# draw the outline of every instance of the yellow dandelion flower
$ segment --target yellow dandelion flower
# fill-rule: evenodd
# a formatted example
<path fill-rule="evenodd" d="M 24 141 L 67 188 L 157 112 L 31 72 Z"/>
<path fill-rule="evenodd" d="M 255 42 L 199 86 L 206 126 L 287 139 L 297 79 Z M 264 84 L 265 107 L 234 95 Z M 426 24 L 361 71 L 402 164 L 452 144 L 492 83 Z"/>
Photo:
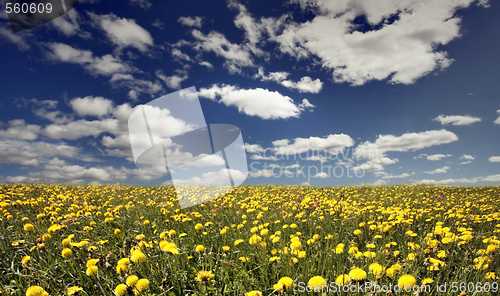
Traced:
<path fill-rule="evenodd" d="M 28 223 L 24 225 L 24 229 L 27 233 L 28 232 L 34 231 L 34 227 L 33 224 L 29 223 Z"/>
<path fill-rule="evenodd" d="M 148 279 L 143 278 L 141 279 L 140 279 L 136 282 L 135 287 L 139 292 L 141 292 L 149 288 L 150 283 Z"/>
<path fill-rule="evenodd" d="M 87 268 L 86 273 L 88 276 L 92 276 L 97 275 L 98 269 L 98 267 L 96 266 L 91 266 Z"/>
<path fill-rule="evenodd" d="M 96 265 L 99 261 L 99 259 L 91 259 L 87 261 L 86 266 L 87 267 L 96 266 Z"/>
<path fill-rule="evenodd" d="M 145 261 L 147 258 L 145 254 L 140 251 L 136 251 L 132 253 L 130 257 L 130 260 L 135 263 L 139 263 Z"/>
<path fill-rule="evenodd" d="M 314 291 L 319 291 L 323 290 L 323 288 L 327 287 L 327 283 L 325 279 L 321 276 L 315 276 L 311 278 L 310 279 L 308 282 L 308 287 Z"/>
<path fill-rule="evenodd" d="M 126 284 L 131 287 L 135 286 L 137 282 L 140 279 L 135 275 L 129 275 L 126 279 Z"/>
<path fill-rule="evenodd" d="M 78 286 L 71 286 L 73 287 L 68 287 L 67 290 L 67 294 L 69 295 L 73 295 L 78 292 L 81 291 L 83 291 L 83 288 Z"/>
<path fill-rule="evenodd" d="M 44 296 L 49 295 L 42 287 L 38 286 L 30 286 L 26 291 L 26 296 Z"/>
<path fill-rule="evenodd" d="M 71 256 L 72 254 L 72 250 L 68 248 L 64 248 L 61 252 L 63 258 L 67 258 Z"/>
<path fill-rule="evenodd" d="M 405 274 L 400 277 L 398 281 L 398 286 L 400 287 L 406 291 L 411 290 L 416 283 L 416 280 L 414 276 L 407 274 Z"/>
<path fill-rule="evenodd" d="M 202 245 L 197 245 L 195 249 L 197 253 L 198 252 L 205 252 L 206 250 L 206 248 Z"/>
<path fill-rule="evenodd" d="M 358 281 L 366 280 L 367 274 L 363 269 L 355 267 L 349 273 L 349 277 L 351 280 Z"/>
<path fill-rule="evenodd" d="M 340 274 L 336 279 L 336 281 L 335 281 L 338 285 L 343 286 L 349 283 L 350 282 L 350 278 L 348 274 Z"/>
<path fill-rule="evenodd" d="M 127 292 L 127 285 L 124 284 L 120 284 L 116 286 L 114 291 L 115 295 L 120 296 L 125 295 Z"/>
<path fill-rule="evenodd" d="M 116 270 L 117 274 L 121 274 L 126 272 L 128 269 L 128 265 L 126 264 L 119 264 L 116 266 Z"/>
<path fill-rule="evenodd" d="M 200 282 L 207 281 L 216 276 L 210 271 L 199 271 L 195 279 L 196 281 Z"/>
<path fill-rule="evenodd" d="M 21 259 L 21 263 L 24 265 L 27 265 L 28 261 L 32 258 L 31 257 L 27 255 L 25 256 Z"/>
<path fill-rule="evenodd" d="M 278 282 L 277 284 L 273 285 L 274 290 L 278 292 L 288 291 L 293 284 L 293 279 L 289 277 L 282 277 Z"/>

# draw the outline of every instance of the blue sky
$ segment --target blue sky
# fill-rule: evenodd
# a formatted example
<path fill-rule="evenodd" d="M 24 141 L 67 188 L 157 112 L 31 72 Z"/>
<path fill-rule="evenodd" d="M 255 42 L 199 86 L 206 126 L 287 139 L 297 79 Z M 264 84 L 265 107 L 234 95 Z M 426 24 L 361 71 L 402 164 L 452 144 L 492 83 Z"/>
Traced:
<path fill-rule="evenodd" d="M 66 15 L 44 25 L 17 33 L 12 33 L 3 5 L 0 14 L 1 115 L 0 122 L 0 182 L 98 183 L 161 184 L 170 177 L 138 168 L 133 161 L 127 125 L 128 118 L 138 106 L 170 93 L 193 86 L 197 89 L 206 122 L 231 124 L 240 127 L 247 154 L 248 174 L 244 184 L 309 184 L 313 186 L 331 186 L 361 184 L 386 185 L 406 183 L 442 184 L 467 186 L 496 185 L 500 184 L 500 86 L 499 82 L 500 5 L 496 2 L 464 0 L 372 1 L 363 0 L 231 1 L 165 1 L 133 0 L 125 1 L 82 1 Z"/>

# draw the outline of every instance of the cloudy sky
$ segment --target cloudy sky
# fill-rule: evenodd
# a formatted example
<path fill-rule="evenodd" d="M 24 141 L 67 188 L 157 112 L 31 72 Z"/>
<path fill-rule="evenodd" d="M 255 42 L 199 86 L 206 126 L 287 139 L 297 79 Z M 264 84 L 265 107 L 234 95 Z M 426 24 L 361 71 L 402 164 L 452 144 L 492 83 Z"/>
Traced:
<path fill-rule="evenodd" d="M 44 25 L 14 34 L 11 30 L 4 7 L 0 4 L 0 82 L 0 182 L 102 183 L 159 184 L 168 181 L 170 175 L 136 166 L 132 155 L 127 120 L 138 106 L 167 94 L 190 87 L 196 86 L 206 124 L 236 124 L 241 130 L 247 155 L 249 175 L 244 184 L 309 184 L 313 186 L 419 183 L 462 185 L 498 185 L 500 181 L 500 59 L 498 53 L 500 42 L 500 3 L 486 0 L 351 0 L 222 1 L 83 0 L 68 14 Z M 203 165 L 221 164 L 217 155 L 208 155 Z M 241 172 L 233 170 L 233 178 Z"/>

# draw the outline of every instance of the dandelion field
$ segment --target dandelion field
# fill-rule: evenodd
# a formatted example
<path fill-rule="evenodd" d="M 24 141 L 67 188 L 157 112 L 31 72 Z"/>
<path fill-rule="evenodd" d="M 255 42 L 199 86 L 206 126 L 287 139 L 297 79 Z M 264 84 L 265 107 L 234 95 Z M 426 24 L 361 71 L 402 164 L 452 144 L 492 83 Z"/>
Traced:
<path fill-rule="evenodd" d="M 385 291 L 332 292 L 328 287 L 367 283 L 416 288 L 408 292 L 393 291 L 392 295 L 497 295 L 494 288 L 500 274 L 499 240 L 500 226 L 500 187 L 438 187 L 416 186 L 318 188 L 287 186 L 242 186 L 219 198 L 190 208 L 180 209 L 173 187 L 28 185 L 1 185 L 0 190 L 1 225 L 0 256 L 0 295 L 288 295 L 300 295 L 309 293 L 299 290 L 309 285 L 312 295 L 388 295 Z M 437 290 L 442 283 L 448 283 L 447 291 Z M 454 281 L 458 290 L 450 287 Z M 459 283 L 466 283 L 463 290 Z"/>

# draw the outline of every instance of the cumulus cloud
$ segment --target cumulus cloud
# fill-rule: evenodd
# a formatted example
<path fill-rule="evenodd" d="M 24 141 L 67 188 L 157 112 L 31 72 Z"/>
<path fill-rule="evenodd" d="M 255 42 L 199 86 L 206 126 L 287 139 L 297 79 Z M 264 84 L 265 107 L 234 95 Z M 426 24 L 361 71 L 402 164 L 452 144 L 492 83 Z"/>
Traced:
<path fill-rule="evenodd" d="M 331 134 L 323 138 L 310 136 L 309 138 L 295 138 L 293 143 L 289 143 L 289 139 L 278 140 L 274 141 L 272 150 L 279 155 L 289 155 L 298 154 L 314 150 L 326 151 L 332 154 L 336 154 L 343 150 L 347 147 L 354 145 L 354 141 L 349 135 L 343 134 Z"/>
<path fill-rule="evenodd" d="M 79 159 L 85 161 L 99 161 L 93 157 L 83 156 L 80 149 L 74 146 L 71 146 L 64 143 L 51 143 L 40 141 L 23 141 L 2 139 L 0 142 L 0 159 L 2 164 L 16 164 L 30 166 L 38 166 L 42 163 L 47 161 L 47 158 L 52 157 L 66 158 Z"/>
<path fill-rule="evenodd" d="M 202 24 L 203 18 L 198 16 L 194 17 L 187 16 L 189 17 L 179 17 L 178 22 L 183 25 L 191 27 L 196 27 L 201 28 L 202 26 Z"/>
<path fill-rule="evenodd" d="M 373 173 L 375 176 L 380 177 L 383 179 L 392 179 L 396 178 L 397 179 L 406 178 L 415 174 L 413 171 L 410 175 L 410 173 L 405 173 L 398 175 L 390 174 L 383 171 L 378 171 Z"/>
<path fill-rule="evenodd" d="M 57 30 L 67 36 L 73 36 L 80 33 L 84 37 L 88 37 L 90 33 L 82 34 L 81 29 L 79 25 L 80 17 L 76 9 L 72 9 L 66 13 L 66 14 L 55 19 L 50 22 Z"/>
<path fill-rule="evenodd" d="M 496 124 L 500 124 L 500 115 L 499 118 L 498 118 L 493 122 Z M 500 110 L 497 110 L 497 113 L 500 114 Z"/>
<path fill-rule="evenodd" d="M 243 182 L 247 178 L 247 174 L 244 173 L 238 170 L 230 169 L 221 169 L 220 171 L 210 172 L 205 173 L 200 177 L 193 177 L 187 180 L 173 180 L 174 184 L 201 185 L 219 186 L 228 185 L 227 183 L 229 172 L 232 179 L 239 183 Z"/>
<path fill-rule="evenodd" d="M 69 104 L 76 113 L 80 116 L 94 116 L 101 117 L 110 113 L 114 104 L 111 100 L 101 97 L 88 96 L 81 98 L 75 98 L 71 100 Z"/>
<path fill-rule="evenodd" d="M 105 33 L 109 40 L 120 48 L 133 47 L 145 53 L 150 47 L 154 45 L 153 39 L 150 33 L 139 25 L 132 19 L 120 18 L 113 14 L 102 15 L 98 15 L 88 12 L 88 14 L 91 18 Z"/>
<path fill-rule="evenodd" d="M 475 158 L 473 156 L 465 154 L 464 154 L 458 159 L 463 160 L 474 160 Z"/>
<path fill-rule="evenodd" d="M 152 5 L 152 3 L 148 0 L 130 0 L 130 3 L 134 5 L 138 5 L 140 7 L 145 10 L 148 10 Z"/>
<path fill-rule="evenodd" d="M 458 137 L 452 132 L 443 129 L 441 130 L 436 130 L 414 133 L 406 133 L 400 136 L 388 135 L 379 135 L 374 143 L 367 141 L 357 146 L 354 153 L 356 157 L 369 158 L 379 158 L 387 152 L 391 151 L 404 152 L 411 150 L 415 151 L 437 145 L 447 144 L 458 140 Z"/>
<path fill-rule="evenodd" d="M 251 144 L 245 143 L 244 146 L 245 150 L 250 153 L 263 152 L 266 150 L 260 145 L 258 144 Z"/>
<path fill-rule="evenodd" d="M 123 73 L 135 71 L 135 69 L 114 56 L 107 54 L 101 57 L 94 57 L 92 51 L 88 50 L 81 50 L 62 43 L 54 43 L 56 42 L 47 44 L 47 46 L 51 51 L 46 54 L 51 59 L 55 61 L 77 64 L 81 65 L 89 72 L 94 75 L 106 75 L 104 76 L 112 75 L 116 73 Z"/>
<path fill-rule="evenodd" d="M 37 125 L 30 124 L 26 124 L 24 119 L 15 119 L 17 120 L 12 120 L 8 122 L 8 128 L 4 129 L 0 129 L 0 137 L 19 140 L 34 140 L 38 138 L 38 135 L 41 129 L 41 126 Z"/>
<path fill-rule="evenodd" d="M 297 58 L 319 57 L 322 67 L 333 70 L 333 79 L 340 83 L 345 82 L 355 85 L 362 85 L 368 81 L 389 79 L 391 83 L 411 84 L 421 77 L 437 69 L 446 69 L 453 60 L 438 46 L 447 44 L 452 40 L 460 36 L 460 17 L 455 13 L 458 9 L 468 7 L 474 0 L 456 1 L 451 0 L 435 1 L 430 0 L 414 1 L 387 0 L 374 5 L 369 1 L 347 0 L 343 1 L 317 0 L 296 0 L 304 10 L 312 10 L 315 14 L 314 18 L 302 22 L 290 21 L 283 25 L 284 29 L 280 31 L 277 26 L 271 39 L 277 42 L 281 51 Z M 355 18 L 365 16 L 369 26 L 368 30 L 361 31 L 354 22 Z"/>
<path fill-rule="evenodd" d="M 169 76 L 164 75 L 162 71 L 158 70 L 156 73 L 157 77 L 164 81 L 169 88 L 174 89 L 181 89 L 181 83 L 187 79 L 188 79 L 188 76 L 187 71 L 183 70 L 178 70 L 177 69 L 176 74 Z"/>
<path fill-rule="evenodd" d="M 123 181 L 127 178 L 127 174 L 121 170 L 110 166 L 102 167 L 92 167 L 88 168 L 78 165 L 72 165 L 63 160 L 56 158 L 54 158 L 41 167 L 41 169 L 37 171 L 31 171 L 27 174 L 22 176 L 9 177 L 3 178 L 2 182 L 45 183 L 62 183 L 77 184 L 92 181 Z"/>
<path fill-rule="evenodd" d="M 419 155 L 414 157 L 414 159 L 424 158 L 424 156 L 427 160 L 434 161 L 438 161 L 446 157 L 450 157 L 453 155 L 449 154 L 445 154 L 447 155 L 441 154 L 428 155 L 426 154 L 421 154 Z"/>
<path fill-rule="evenodd" d="M 328 174 L 324 172 L 320 172 L 318 173 L 314 176 L 312 177 L 315 178 L 328 178 Z"/>
<path fill-rule="evenodd" d="M 16 45 L 20 51 L 25 51 L 29 49 L 30 49 L 30 45 L 28 44 L 27 39 L 30 35 L 30 33 L 25 31 L 16 33 L 14 33 L 9 29 L 6 28 L 2 26 L 0 26 L 0 37 Z"/>
<path fill-rule="evenodd" d="M 456 126 L 461 125 L 470 125 L 473 123 L 482 121 L 481 120 L 481 118 L 475 117 L 468 115 L 463 116 L 459 115 L 452 115 L 448 116 L 442 115 L 440 115 L 432 120 L 440 122 L 443 125 L 451 124 Z"/>
<path fill-rule="evenodd" d="M 481 182 L 489 183 L 493 183 L 495 184 L 499 182 L 500 182 L 500 174 L 495 174 L 497 175 L 490 175 L 483 177 L 466 178 L 454 179 L 435 180 L 429 179 L 425 179 L 413 182 L 415 184 L 439 185 L 460 184 L 475 184 Z"/>
<path fill-rule="evenodd" d="M 300 113 L 311 105 L 305 98 L 301 105 L 296 105 L 290 97 L 283 95 L 276 91 L 275 92 L 260 88 L 250 89 L 240 89 L 236 86 L 226 85 L 219 86 L 213 85 L 209 88 L 202 88 L 198 93 L 199 96 L 215 100 L 220 96 L 219 102 L 229 106 L 233 106 L 238 108 L 239 112 L 252 116 L 257 116 L 266 119 L 284 119 L 294 117 L 299 117 Z"/>
<path fill-rule="evenodd" d="M 364 163 L 356 166 L 353 166 L 352 169 L 355 173 L 367 172 L 378 171 L 384 170 L 384 165 L 388 165 L 393 164 L 399 161 L 399 159 L 391 159 L 386 157 L 383 157 L 379 158 L 375 158 L 371 159 Z"/>
<path fill-rule="evenodd" d="M 258 73 L 254 75 L 254 78 L 260 78 L 261 81 L 273 81 L 279 83 L 284 86 L 291 89 L 295 89 L 301 92 L 318 93 L 322 90 L 323 82 L 319 78 L 314 80 L 313 81 L 311 77 L 307 76 L 302 77 L 299 82 L 295 82 L 291 80 L 285 79 L 291 74 L 287 72 L 270 72 L 266 76 L 262 67 L 258 69 Z"/>
<path fill-rule="evenodd" d="M 500 156 L 492 156 L 488 158 L 489 162 L 500 162 Z"/>
<path fill-rule="evenodd" d="M 446 167 L 436 169 L 431 171 L 424 171 L 424 173 L 428 174 L 432 174 L 445 173 L 450 169 L 452 168 L 448 166 L 444 166 Z"/>
<path fill-rule="evenodd" d="M 249 48 L 238 44 L 232 43 L 226 39 L 226 38 L 223 34 L 213 31 L 206 35 L 197 30 L 192 30 L 192 36 L 197 40 L 193 45 L 194 49 L 198 51 L 213 52 L 218 56 L 225 58 L 224 66 L 228 69 L 230 73 L 240 73 L 242 68 L 245 67 L 253 66 L 253 60 L 251 56 Z"/>

